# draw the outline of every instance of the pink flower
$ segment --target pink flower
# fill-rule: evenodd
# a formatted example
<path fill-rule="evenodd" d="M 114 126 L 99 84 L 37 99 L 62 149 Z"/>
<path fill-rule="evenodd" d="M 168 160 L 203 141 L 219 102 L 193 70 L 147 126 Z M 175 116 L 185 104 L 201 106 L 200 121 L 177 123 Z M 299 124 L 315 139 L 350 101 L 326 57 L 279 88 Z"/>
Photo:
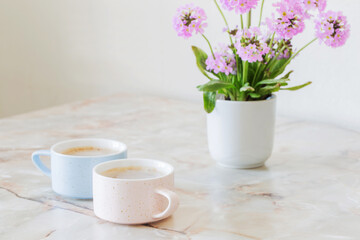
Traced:
<path fill-rule="evenodd" d="M 341 12 L 328 11 L 320 14 L 318 19 L 315 22 L 316 36 L 323 42 L 327 45 L 333 47 L 338 47 L 344 45 L 350 34 L 350 26 L 347 22 L 346 16 L 343 16 Z"/>
<path fill-rule="evenodd" d="M 279 37 L 287 40 L 292 38 L 303 31 L 305 27 L 304 20 L 309 17 L 305 11 L 304 12 L 303 0 L 284 0 L 280 2 L 273 5 L 278 8 L 276 10 L 278 14 L 275 17 L 275 14 L 272 15 L 272 19 L 268 18 L 267 20 L 267 24 L 270 30 L 276 33 Z"/>
<path fill-rule="evenodd" d="M 324 11 L 326 7 L 327 2 L 325 1 L 327 0 L 303 0 L 304 7 L 308 10 L 311 10 L 316 9 L 320 12 Z"/>
<path fill-rule="evenodd" d="M 248 12 L 252 9 L 255 9 L 258 3 L 258 0 L 220 0 L 224 9 L 231 11 L 235 9 L 235 12 L 238 14 L 243 14 Z"/>
<path fill-rule="evenodd" d="M 287 49 L 285 49 L 282 53 L 281 52 L 277 58 L 278 59 L 286 59 L 290 58 L 291 52 Z"/>
<path fill-rule="evenodd" d="M 198 7 L 196 7 L 192 4 L 189 4 L 182 7 L 178 8 L 173 20 L 173 26 L 176 31 L 177 31 L 178 35 L 178 36 L 183 37 L 186 39 L 192 36 L 193 32 L 202 34 L 204 31 L 204 29 L 207 25 L 208 24 L 203 22 L 207 19 L 207 17 L 204 10 Z"/>
<path fill-rule="evenodd" d="M 239 38 L 243 37 L 248 38 L 259 37 L 263 38 L 263 36 L 260 28 L 258 27 L 251 27 L 250 29 L 246 29 L 238 31 L 236 37 Z"/>
<path fill-rule="evenodd" d="M 232 74 L 236 74 L 236 63 L 235 56 L 231 53 L 229 53 L 230 48 L 225 45 L 220 45 L 219 49 L 215 49 L 219 51 L 214 53 L 215 57 L 215 59 L 213 56 L 209 56 L 205 63 L 206 63 L 207 67 L 206 68 L 207 70 L 212 71 L 216 74 L 220 73 L 221 72 L 226 74 L 227 75 Z"/>
<path fill-rule="evenodd" d="M 269 53 L 270 49 L 266 43 L 266 42 L 262 40 L 260 29 L 256 27 L 253 27 L 249 29 L 245 29 L 244 31 L 239 31 L 236 37 L 236 41 L 234 45 L 240 58 L 244 61 L 253 62 L 259 61 L 263 61 L 263 56 L 268 53 Z"/>

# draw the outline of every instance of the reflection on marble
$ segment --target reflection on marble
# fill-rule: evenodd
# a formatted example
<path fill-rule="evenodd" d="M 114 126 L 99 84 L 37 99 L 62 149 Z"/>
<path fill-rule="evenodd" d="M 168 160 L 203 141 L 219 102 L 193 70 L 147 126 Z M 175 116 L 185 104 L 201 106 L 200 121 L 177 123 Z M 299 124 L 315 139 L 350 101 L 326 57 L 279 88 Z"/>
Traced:
<path fill-rule="evenodd" d="M 205 116 L 200 104 L 155 97 L 137 96 L 126 94 L 119 94 L 113 96 L 93 99 L 25 114 L 0 120 L 0 239 L 147 239 L 178 239 L 207 240 L 248 239 L 288 240 L 321 239 L 360 239 L 360 133 L 328 125 L 278 118 L 275 145 L 273 154 L 264 167 L 253 170 L 235 170 L 218 167 L 211 159 L 207 150 Z M 34 150 L 47 149 L 56 142 L 69 138 L 96 137 L 109 138 L 126 142 L 129 148 L 129 157 L 144 157 L 164 160 L 175 166 L 175 184 L 181 200 L 180 207 L 172 217 L 156 223 L 137 226 L 124 226 L 106 222 L 95 217 L 92 211 L 92 201 L 84 201 L 61 198 L 52 192 L 49 179 L 38 171 L 32 164 L 30 157 Z"/>

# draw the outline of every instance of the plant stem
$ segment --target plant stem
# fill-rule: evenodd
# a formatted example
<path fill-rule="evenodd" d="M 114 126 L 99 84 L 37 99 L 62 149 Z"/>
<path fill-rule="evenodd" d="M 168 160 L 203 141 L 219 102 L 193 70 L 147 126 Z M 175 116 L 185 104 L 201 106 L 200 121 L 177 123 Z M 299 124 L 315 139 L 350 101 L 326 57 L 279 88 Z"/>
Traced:
<path fill-rule="evenodd" d="M 243 61 L 243 74 L 241 87 L 247 82 L 248 68 L 248 61 Z"/>
<path fill-rule="evenodd" d="M 235 85 L 237 89 L 239 89 L 241 84 L 241 75 L 242 71 L 241 68 L 242 64 L 241 60 L 238 55 L 239 54 L 235 54 L 236 62 L 237 73 L 236 74 L 236 82 L 237 84 Z"/>
<path fill-rule="evenodd" d="M 266 63 L 268 61 L 268 57 L 273 49 L 273 45 L 275 34 L 275 32 L 274 32 L 270 41 L 269 46 L 270 50 L 269 53 L 266 54 L 265 59 Z"/>
<path fill-rule="evenodd" d="M 283 52 L 285 50 L 286 46 L 284 46 L 279 50 L 281 51 L 275 51 L 277 52 L 273 58 L 269 60 L 271 61 L 267 62 L 269 63 L 263 66 L 265 67 L 262 71 L 267 69 L 271 70 L 274 64 L 276 64 L 276 61 L 281 52 Z M 264 79 L 266 72 L 264 71 L 261 79 L 260 80 Z"/>
<path fill-rule="evenodd" d="M 284 46 L 278 51 L 277 52 L 273 58 L 269 61 L 266 67 L 269 69 L 271 69 L 271 68 L 276 60 L 277 60 L 278 56 L 285 50 L 286 46 Z"/>
<path fill-rule="evenodd" d="M 215 59 L 215 56 L 211 45 L 209 41 L 205 36 L 204 34 L 201 34 L 203 37 L 207 42 L 210 48 L 213 58 Z"/>
<path fill-rule="evenodd" d="M 318 39 L 319 38 L 315 38 L 299 50 L 284 63 L 280 70 L 281 70 L 281 71 L 285 69 L 286 67 L 294 58 L 295 57 L 302 51 L 307 47 Z"/>
<path fill-rule="evenodd" d="M 229 91 L 229 95 L 231 100 L 234 101 L 236 101 L 236 99 L 232 93 L 230 92 L 232 91 Z"/>
<path fill-rule="evenodd" d="M 227 21 L 224 14 L 223 13 L 221 9 L 216 0 L 214 0 L 214 2 L 216 5 L 223 18 L 226 25 L 229 31 L 230 31 L 230 29 Z M 229 34 L 229 38 L 232 46 L 233 42 L 231 37 Z"/>
<path fill-rule="evenodd" d="M 247 24 L 247 28 L 249 29 L 251 25 L 251 9 L 248 13 Z"/>
<path fill-rule="evenodd" d="M 241 23 L 241 28 L 243 31 L 244 28 L 243 17 L 244 16 L 240 15 Z"/>
<path fill-rule="evenodd" d="M 264 4 L 264 0 L 262 0 L 261 9 L 260 14 L 260 18 L 258 27 L 260 27 L 262 18 L 263 8 Z"/>
<path fill-rule="evenodd" d="M 292 59 L 296 56 L 303 50 L 311 44 L 317 40 L 317 38 L 314 39 L 307 44 L 299 50 L 292 56 L 290 57 L 286 63 L 286 65 L 289 64 Z"/>
<path fill-rule="evenodd" d="M 229 27 L 226 19 L 221 9 L 216 0 L 214 0 L 214 2 L 216 5 L 223 18 L 225 23 L 227 27 Z"/>
<path fill-rule="evenodd" d="M 254 81 L 256 81 L 259 71 L 259 70 L 261 66 L 261 62 L 258 62 L 257 68 L 254 76 L 252 81 L 251 86 L 253 86 L 254 85 Z"/>
<path fill-rule="evenodd" d="M 248 79 L 248 67 L 249 63 L 250 62 L 246 61 L 241 62 L 243 63 L 242 76 L 242 80 L 241 87 L 243 87 L 245 83 L 246 83 Z M 251 9 L 248 13 L 247 26 L 247 28 L 250 28 L 251 24 Z M 245 102 L 246 96 L 245 92 L 241 92 L 240 95 L 240 100 Z M 242 16 L 241 19 L 242 21 Z"/>

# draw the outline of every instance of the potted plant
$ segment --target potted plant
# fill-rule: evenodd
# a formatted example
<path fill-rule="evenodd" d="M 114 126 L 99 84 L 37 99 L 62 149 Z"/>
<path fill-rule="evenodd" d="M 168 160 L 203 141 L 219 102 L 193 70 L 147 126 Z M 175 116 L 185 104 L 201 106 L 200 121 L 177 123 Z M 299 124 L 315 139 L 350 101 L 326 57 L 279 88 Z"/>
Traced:
<path fill-rule="evenodd" d="M 350 28 L 345 17 L 341 12 L 325 11 L 326 5 L 326 0 L 282 0 L 274 4 L 275 10 L 271 17 L 262 22 L 264 0 L 261 1 L 260 20 L 257 26 L 252 26 L 252 10 L 258 6 L 260 0 L 220 0 L 223 9 L 235 12 L 239 17 L 240 26 L 231 29 L 218 2 L 214 0 L 214 4 L 218 9 L 224 21 L 226 27 L 224 31 L 228 36 L 229 40 L 228 44 L 221 44 L 214 50 L 210 42 L 204 35 L 204 30 L 207 26 L 206 21 L 207 17 L 204 10 L 191 4 L 179 8 L 173 20 L 173 25 L 179 36 L 187 39 L 194 34 L 200 34 L 208 44 L 210 51 L 209 55 L 199 48 L 192 46 L 198 68 L 209 81 L 197 87 L 203 94 L 204 107 L 207 114 L 208 143 L 211 156 L 221 165 L 236 168 L 252 168 L 262 166 L 272 153 L 274 134 L 276 97 L 273 93 L 282 90 L 294 91 L 302 88 L 312 83 L 307 82 L 299 86 L 287 87 L 292 71 L 285 72 L 286 68 L 296 56 L 308 46 L 317 40 L 331 47 L 338 47 L 344 44 L 349 36 Z M 314 20 L 316 37 L 303 47 L 296 51 L 292 44 L 292 39 L 304 31 L 306 20 Z"/>

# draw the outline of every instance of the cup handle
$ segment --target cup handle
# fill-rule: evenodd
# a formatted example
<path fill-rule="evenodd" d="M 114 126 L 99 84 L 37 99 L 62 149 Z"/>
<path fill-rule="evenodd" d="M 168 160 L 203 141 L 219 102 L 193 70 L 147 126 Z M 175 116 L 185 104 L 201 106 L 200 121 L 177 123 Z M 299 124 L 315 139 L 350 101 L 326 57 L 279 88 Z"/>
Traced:
<path fill-rule="evenodd" d="M 178 195 L 174 192 L 170 190 L 164 188 L 160 188 L 155 191 L 155 192 L 167 198 L 168 200 L 168 205 L 166 209 L 162 212 L 158 214 L 153 215 L 152 217 L 155 219 L 166 218 L 173 214 L 177 208 L 179 204 L 179 199 Z"/>
<path fill-rule="evenodd" d="M 37 150 L 39 151 L 35 151 L 32 155 L 32 160 L 35 166 L 42 172 L 46 175 L 46 176 L 51 177 L 51 170 L 43 164 L 43 163 L 40 158 L 40 156 L 50 156 L 51 154 L 49 150 Z"/>

